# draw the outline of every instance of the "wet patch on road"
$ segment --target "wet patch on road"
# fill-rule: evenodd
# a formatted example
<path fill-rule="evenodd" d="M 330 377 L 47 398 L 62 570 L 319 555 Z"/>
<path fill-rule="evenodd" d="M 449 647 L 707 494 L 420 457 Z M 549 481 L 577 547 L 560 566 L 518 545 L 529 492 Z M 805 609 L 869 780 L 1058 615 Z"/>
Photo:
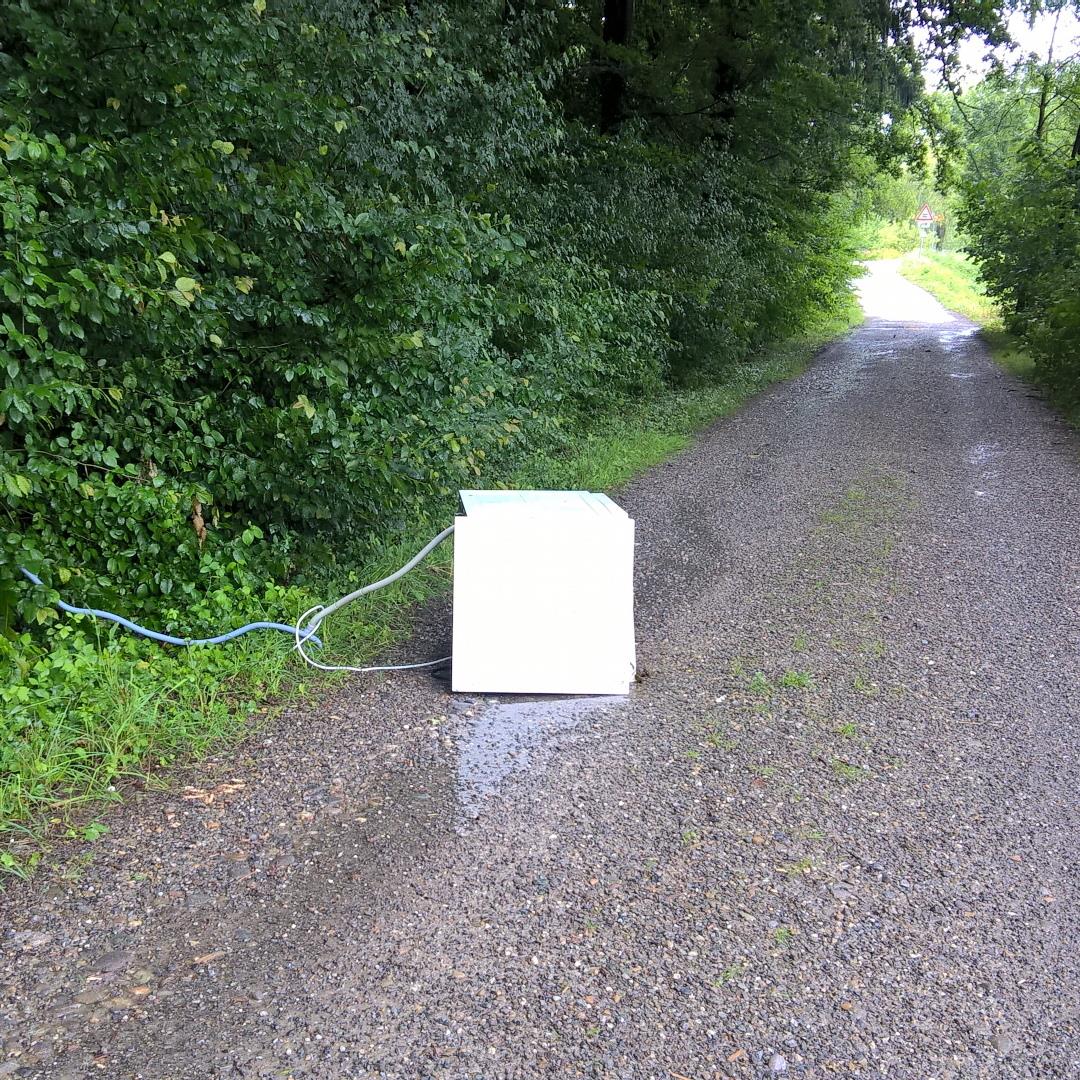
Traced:
<path fill-rule="evenodd" d="M 523 771 L 540 767 L 544 756 L 560 751 L 562 737 L 586 726 L 590 718 L 626 703 L 626 698 L 615 696 L 587 697 L 515 697 L 508 699 L 478 699 L 464 710 L 458 710 L 460 731 L 456 739 L 457 769 L 457 790 L 465 821 L 478 817 L 488 800 L 507 779 Z"/>

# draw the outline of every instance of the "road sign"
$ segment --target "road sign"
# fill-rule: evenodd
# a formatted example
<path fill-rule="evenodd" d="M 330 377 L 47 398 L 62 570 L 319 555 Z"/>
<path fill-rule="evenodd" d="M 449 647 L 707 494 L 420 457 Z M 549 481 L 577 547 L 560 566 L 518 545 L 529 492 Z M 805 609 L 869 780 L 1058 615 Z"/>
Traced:
<path fill-rule="evenodd" d="M 928 225 L 934 223 L 935 216 L 929 204 L 924 202 L 914 219 L 919 225 Z"/>

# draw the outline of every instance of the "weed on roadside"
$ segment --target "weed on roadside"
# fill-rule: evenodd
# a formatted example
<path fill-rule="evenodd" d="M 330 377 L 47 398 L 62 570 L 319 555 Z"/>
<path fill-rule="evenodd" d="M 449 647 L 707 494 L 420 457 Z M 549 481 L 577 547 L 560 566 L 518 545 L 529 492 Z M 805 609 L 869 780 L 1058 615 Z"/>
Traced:
<path fill-rule="evenodd" d="M 853 678 L 852 683 L 852 687 L 855 691 L 868 696 L 877 696 L 880 691 L 876 683 L 866 679 L 860 674 L 856 674 Z"/>
<path fill-rule="evenodd" d="M 747 972 L 749 965 L 744 961 L 740 961 L 727 966 L 712 983 L 713 988 L 718 989 L 722 988 L 740 977 Z"/>
<path fill-rule="evenodd" d="M 869 770 L 862 766 L 855 765 L 844 761 L 840 759 L 834 759 L 831 764 L 834 774 L 840 779 L 846 782 L 855 782 L 863 780 L 870 775 Z"/>
<path fill-rule="evenodd" d="M 734 749 L 736 745 L 735 741 L 726 736 L 722 730 L 718 728 L 706 735 L 705 740 L 708 746 L 712 748 L 727 751 Z"/>
<path fill-rule="evenodd" d="M 754 672 L 748 683 L 747 688 L 751 694 L 766 696 L 770 696 L 774 692 L 775 688 L 763 671 L 758 670 Z"/>

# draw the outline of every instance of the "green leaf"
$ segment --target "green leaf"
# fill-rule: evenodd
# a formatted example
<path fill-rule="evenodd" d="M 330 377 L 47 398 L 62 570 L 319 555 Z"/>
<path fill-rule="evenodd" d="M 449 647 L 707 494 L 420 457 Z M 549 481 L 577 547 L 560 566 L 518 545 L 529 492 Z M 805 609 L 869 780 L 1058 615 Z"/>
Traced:
<path fill-rule="evenodd" d="M 291 407 L 295 410 L 302 410 L 308 419 L 312 419 L 316 415 L 316 410 L 309 400 L 306 395 L 299 395 L 297 399 Z"/>

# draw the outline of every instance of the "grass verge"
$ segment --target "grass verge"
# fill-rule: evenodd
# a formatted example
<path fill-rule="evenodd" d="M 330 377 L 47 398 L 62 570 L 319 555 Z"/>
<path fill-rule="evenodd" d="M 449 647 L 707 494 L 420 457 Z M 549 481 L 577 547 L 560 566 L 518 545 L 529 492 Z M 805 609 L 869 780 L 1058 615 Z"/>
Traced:
<path fill-rule="evenodd" d="M 901 260 L 899 270 L 904 277 L 930 292 L 947 308 L 958 313 L 994 333 L 1004 333 L 1000 314 L 978 278 L 976 265 L 961 252 L 932 252 L 927 254 L 910 253 Z"/>
<path fill-rule="evenodd" d="M 64 649 L 55 650 L 30 683 L 4 699 L 7 713 L 0 724 L 0 872 L 25 877 L 47 853 L 50 841 L 58 837 L 93 841 L 108 831 L 99 813 L 133 784 L 159 777 L 171 765 L 240 738 L 282 707 L 344 678 L 305 666 L 284 634 L 254 633 L 219 648 L 163 648 L 87 617 L 73 617 L 64 625 Z M 862 320 L 852 299 L 845 309 L 814 332 L 789 341 L 726 372 L 715 382 L 690 389 L 672 389 L 598 421 L 558 455 L 537 455 L 513 479 L 513 486 L 611 490 L 688 446 L 699 428 L 736 410 L 765 387 L 801 373 L 821 346 Z M 452 544 L 444 544 L 419 568 L 390 587 L 349 606 L 320 631 L 326 644 L 320 658 L 330 663 L 363 664 L 407 635 L 414 605 L 447 590 L 451 584 Z M 280 618 L 283 608 L 295 619 L 310 605 L 342 594 L 398 568 L 440 527 L 384 546 L 371 561 L 316 589 L 271 589 L 262 613 L 255 604 L 250 616 Z"/>

